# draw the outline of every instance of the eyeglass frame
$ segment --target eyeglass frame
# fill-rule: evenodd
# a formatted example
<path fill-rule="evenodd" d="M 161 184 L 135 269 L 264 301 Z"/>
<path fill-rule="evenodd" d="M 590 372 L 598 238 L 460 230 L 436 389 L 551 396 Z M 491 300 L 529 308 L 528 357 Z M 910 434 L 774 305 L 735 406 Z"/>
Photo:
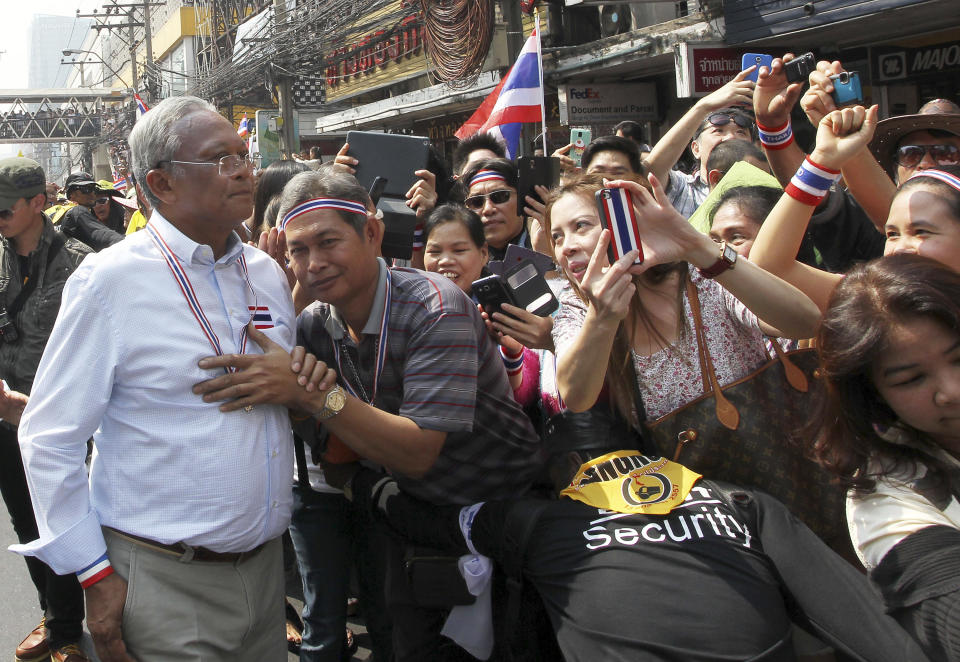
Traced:
<path fill-rule="evenodd" d="M 474 212 L 482 210 L 485 206 L 488 200 L 495 205 L 500 205 L 505 204 L 510 201 L 511 196 L 515 195 L 516 191 L 509 189 L 498 189 L 487 193 L 480 193 L 468 196 L 464 200 L 464 206 Z M 508 193 L 507 198 L 501 202 L 497 202 L 493 200 L 492 196 L 499 193 Z M 468 203 L 468 200 L 482 198 L 483 202 L 475 208 Z"/>
<path fill-rule="evenodd" d="M 228 159 L 237 159 L 241 161 L 251 173 L 255 170 L 259 168 L 263 157 L 259 154 L 250 154 L 248 153 L 243 155 L 233 154 L 226 155 L 214 161 L 187 161 L 170 159 L 159 161 L 155 167 L 160 168 L 166 163 L 185 165 L 199 165 L 218 166 L 218 176 L 230 177 L 241 171 L 241 164 L 236 164 L 233 170 L 226 174 L 223 173 L 224 161 Z"/>
<path fill-rule="evenodd" d="M 98 184 L 86 184 L 82 185 L 72 185 L 68 187 L 66 191 L 67 195 L 76 191 L 86 194 L 94 193 L 100 190 Z"/>
<path fill-rule="evenodd" d="M 914 167 L 923 161 L 928 153 L 938 166 L 955 165 L 960 162 L 960 149 L 956 145 L 948 144 L 934 144 L 932 145 L 900 145 L 894 151 L 894 159 L 897 165 L 904 167 Z M 902 150 L 912 148 L 922 150 L 920 157 L 913 163 L 902 163 L 900 154 Z M 944 150 L 948 152 L 952 151 L 957 158 L 952 162 L 943 162 L 933 153 L 933 149 Z"/>
<path fill-rule="evenodd" d="M 112 196 L 103 196 L 95 199 L 94 203 L 97 204 L 102 204 L 110 201 Z"/>

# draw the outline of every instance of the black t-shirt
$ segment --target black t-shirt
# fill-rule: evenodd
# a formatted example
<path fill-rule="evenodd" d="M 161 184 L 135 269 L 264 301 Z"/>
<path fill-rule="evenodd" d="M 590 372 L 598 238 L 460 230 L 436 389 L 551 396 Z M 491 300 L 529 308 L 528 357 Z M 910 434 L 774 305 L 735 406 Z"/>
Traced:
<path fill-rule="evenodd" d="M 738 489 L 738 503 L 722 498 L 719 484 L 701 479 L 682 504 L 667 515 L 628 515 L 599 509 L 566 498 L 537 504 L 531 500 L 485 503 L 472 522 L 471 538 L 478 552 L 499 562 L 516 556 L 532 507 L 540 508 L 523 557 L 522 573 L 540 594 L 567 662 L 709 661 L 738 660 L 777 662 L 794 659 L 790 643 L 791 621 L 800 624 L 853 659 L 874 662 L 926 659 L 916 643 L 887 615 L 864 577 L 826 546 L 779 502 L 765 493 Z M 394 490 L 376 496 L 380 512 L 391 527 L 411 540 L 459 554 L 468 553 L 460 528 L 458 507 L 432 506 Z M 381 475 L 362 471 L 352 482 L 357 506 L 369 509 L 372 490 Z"/>
<path fill-rule="evenodd" d="M 565 498 L 551 504 L 542 514 L 530 539 L 524 573 L 539 592 L 568 662 L 575 660 L 633 661 L 640 660 L 748 660 L 783 643 L 782 653 L 762 658 L 766 660 L 793 659 L 789 639 L 792 624 L 782 595 L 778 575 L 741 516 L 726 506 L 705 482 L 693 487 L 690 498 L 666 516 L 630 515 L 601 510 Z M 496 558 L 504 553 L 497 541 L 503 520 L 503 504 L 492 504 L 481 511 L 473 525 L 473 539 L 478 551 Z"/>

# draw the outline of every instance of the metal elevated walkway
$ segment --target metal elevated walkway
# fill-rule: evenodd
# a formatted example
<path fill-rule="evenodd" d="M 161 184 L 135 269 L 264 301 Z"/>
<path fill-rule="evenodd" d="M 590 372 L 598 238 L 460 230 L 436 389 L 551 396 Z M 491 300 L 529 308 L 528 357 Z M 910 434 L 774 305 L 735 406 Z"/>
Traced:
<path fill-rule="evenodd" d="M 127 103 L 132 94 L 124 90 L 107 88 L 66 88 L 62 89 L 0 89 L 0 128 L 0 143 L 25 143 L 82 142 L 97 139 L 112 126 L 119 123 L 123 114 L 128 112 Z"/>

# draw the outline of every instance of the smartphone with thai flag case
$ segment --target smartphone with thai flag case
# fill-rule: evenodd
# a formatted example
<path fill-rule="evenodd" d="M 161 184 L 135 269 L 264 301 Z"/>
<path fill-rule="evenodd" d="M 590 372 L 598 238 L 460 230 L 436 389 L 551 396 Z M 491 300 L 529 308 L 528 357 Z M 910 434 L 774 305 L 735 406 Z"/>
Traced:
<path fill-rule="evenodd" d="M 608 257 L 611 265 L 631 250 L 638 250 L 639 254 L 632 265 L 640 265 L 644 260 L 639 231 L 631 194 L 624 188 L 604 188 L 595 194 L 599 214 L 603 227 L 610 230 L 611 236 L 608 248 Z"/>

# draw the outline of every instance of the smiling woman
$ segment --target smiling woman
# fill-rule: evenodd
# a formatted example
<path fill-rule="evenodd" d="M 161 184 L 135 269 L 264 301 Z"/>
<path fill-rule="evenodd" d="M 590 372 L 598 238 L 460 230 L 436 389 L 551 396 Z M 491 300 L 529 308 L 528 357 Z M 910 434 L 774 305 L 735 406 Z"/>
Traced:
<path fill-rule="evenodd" d="M 482 223 L 478 215 L 470 210 L 456 204 L 446 204 L 434 209 L 424 226 L 424 234 L 426 241 L 424 260 L 426 270 L 439 273 L 450 279 L 469 295 L 473 282 L 481 277 L 488 259 L 488 251 Z"/>

